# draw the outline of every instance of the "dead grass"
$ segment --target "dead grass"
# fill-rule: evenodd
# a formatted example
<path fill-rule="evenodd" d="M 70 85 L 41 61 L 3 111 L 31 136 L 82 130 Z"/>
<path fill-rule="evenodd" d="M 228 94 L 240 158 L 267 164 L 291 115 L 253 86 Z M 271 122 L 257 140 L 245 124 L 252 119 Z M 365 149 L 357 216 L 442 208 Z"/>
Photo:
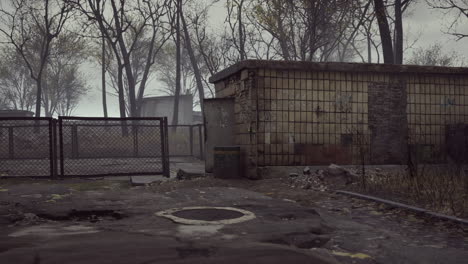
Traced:
<path fill-rule="evenodd" d="M 366 175 L 366 185 L 360 184 L 359 188 L 366 193 L 374 194 L 378 196 L 408 203 L 441 213 L 466 218 L 468 217 L 468 176 L 466 172 L 468 168 L 452 165 L 418 165 L 412 168 L 409 166 L 403 171 L 397 171 Z"/>

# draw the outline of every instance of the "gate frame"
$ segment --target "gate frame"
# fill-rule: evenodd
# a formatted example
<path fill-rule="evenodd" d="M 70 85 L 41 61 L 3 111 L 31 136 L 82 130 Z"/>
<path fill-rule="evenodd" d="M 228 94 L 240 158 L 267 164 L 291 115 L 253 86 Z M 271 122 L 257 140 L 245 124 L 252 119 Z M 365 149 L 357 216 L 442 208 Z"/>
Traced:
<path fill-rule="evenodd" d="M 102 117 L 85 117 L 63 116 L 58 116 L 59 138 L 59 148 L 60 154 L 58 155 L 60 160 L 60 171 L 59 176 L 63 178 L 82 177 L 84 178 L 89 177 L 119 176 L 133 176 L 156 175 L 162 175 L 168 178 L 170 177 L 170 162 L 168 152 L 168 138 L 167 121 L 167 117 L 139 117 L 141 118 L 129 117 L 125 118 L 111 117 L 106 118 Z M 103 174 L 81 175 L 65 175 L 64 170 L 64 165 L 63 136 L 63 120 L 73 120 L 104 121 L 159 121 L 159 125 L 161 140 L 160 139 L 161 147 L 161 153 L 162 171 L 142 173 L 109 173 Z"/>

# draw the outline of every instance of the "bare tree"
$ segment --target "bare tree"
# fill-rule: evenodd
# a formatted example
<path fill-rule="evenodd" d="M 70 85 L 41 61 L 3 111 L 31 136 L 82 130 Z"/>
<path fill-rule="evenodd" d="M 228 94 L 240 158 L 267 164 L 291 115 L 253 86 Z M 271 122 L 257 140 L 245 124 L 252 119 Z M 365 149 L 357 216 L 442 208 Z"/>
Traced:
<path fill-rule="evenodd" d="M 113 59 L 117 66 L 117 72 L 113 75 L 117 75 L 117 82 L 121 116 L 125 116 L 125 84 L 128 91 L 128 98 L 129 112 L 130 116 L 139 116 L 143 97 L 148 79 L 151 72 L 151 68 L 154 64 L 156 55 L 170 35 L 170 29 L 164 24 L 168 23 L 164 20 L 171 1 L 167 0 L 150 0 L 126 1 L 108 0 L 110 1 L 94 0 L 68 0 L 89 20 L 96 24 L 100 32 L 99 36 L 104 36 L 113 52 Z M 139 56 L 134 55 L 138 53 Z"/>
<path fill-rule="evenodd" d="M 463 57 L 459 54 L 455 52 L 445 53 L 443 52 L 443 48 L 440 43 L 436 43 L 425 48 L 419 48 L 414 51 L 411 57 L 407 60 L 407 64 L 424 65 L 431 66 L 460 67 L 464 65 Z"/>
<path fill-rule="evenodd" d="M 227 0 L 226 6 L 228 14 L 225 21 L 229 26 L 231 38 L 232 43 L 239 55 L 239 59 L 243 60 L 247 59 L 246 47 L 246 42 L 244 17 L 244 11 L 246 0 Z"/>
<path fill-rule="evenodd" d="M 457 41 L 462 39 L 468 37 L 468 33 L 459 30 L 458 26 L 463 20 L 468 18 L 468 2 L 464 0 L 425 0 L 432 8 L 440 10 L 445 14 L 448 19 L 449 24 L 445 33 L 455 36 Z"/>
<path fill-rule="evenodd" d="M 256 4 L 253 9 L 258 25 L 271 35 L 277 42 L 281 56 L 286 60 L 297 60 L 308 61 L 327 60 L 335 49 L 346 32 L 348 28 L 346 25 L 348 23 L 353 5 L 353 1 L 349 0 L 336 0 L 332 1 L 316 0 L 283 1 L 275 0 L 271 1 L 261 0 L 256 0 Z"/>
<path fill-rule="evenodd" d="M 66 22 L 71 17 L 71 9 L 67 2 L 58 0 L 31 1 L 25 0 L 10 0 L 9 5 L 0 7 L 0 31 L 3 36 L 3 41 L 11 45 L 20 54 L 28 68 L 32 79 L 37 83 L 35 113 L 36 117 L 41 116 L 42 89 L 42 82 L 43 74 L 50 50 L 50 46 L 53 40 L 57 38 L 61 32 Z M 39 31 L 41 33 L 35 36 L 30 33 Z M 36 48 L 39 48 L 39 53 L 35 55 Z M 34 38 L 39 36 L 40 39 Z"/>
<path fill-rule="evenodd" d="M 189 32 L 188 25 L 184 16 L 184 13 L 182 7 L 180 10 L 180 16 L 182 24 L 182 28 L 184 33 L 184 41 L 192 66 L 194 73 L 194 75 L 196 82 L 197 89 L 199 97 L 200 106 L 202 114 L 203 116 L 204 110 L 204 106 L 203 101 L 205 96 L 204 95 L 204 89 L 200 68 L 198 64 L 198 62 L 196 58 L 195 52 L 192 46 L 192 40 Z"/>
<path fill-rule="evenodd" d="M 174 102 L 173 111 L 172 124 L 177 127 L 179 116 L 178 118 L 179 110 L 179 100 L 181 89 L 181 31 L 180 24 L 182 4 L 181 0 L 176 0 L 176 9 L 175 37 L 176 59 L 176 70 L 175 85 Z"/>
<path fill-rule="evenodd" d="M 20 54 L 18 54 L 15 50 L 7 47 L 2 50 L 0 57 L 0 96 L 5 109 L 6 107 L 18 110 L 22 110 L 31 111 L 35 104 L 36 89 L 35 82 L 30 77 L 29 70 L 25 64 Z"/>
<path fill-rule="evenodd" d="M 374 9 L 379 29 L 382 49 L 384 59 L 384 63 L 395 64 L 403 64 L 403 58 L 404 49 L 403 45 L 404 41 L 403 22 L 403 17 L 404 13 L 413 1 L 414 0 L 394 0 L 390 3 L 384 2 L 384 0 L 374 0 Z M 393 31 L 388 20 L 389 18 L 393 23 Z M 388 9 L 393 7 L 393 15 Z M 393 39 L 392 36 L 392 31 L 393 33 Z"/>
<path fill-rule="evenodd" d="M 76 107 L 81 98 L 88 90 L 86 82 L 79 69 L 87 58 L 86 45 L 82 37 L 74 32 L 64 32 L 51 44 L 51 51 L 49 55 L 43 80 L 43 95 L 42 100 L 44 107 L 46 116 L 51 116 L 55 114 L 64 115 L 70 115 Z"/>

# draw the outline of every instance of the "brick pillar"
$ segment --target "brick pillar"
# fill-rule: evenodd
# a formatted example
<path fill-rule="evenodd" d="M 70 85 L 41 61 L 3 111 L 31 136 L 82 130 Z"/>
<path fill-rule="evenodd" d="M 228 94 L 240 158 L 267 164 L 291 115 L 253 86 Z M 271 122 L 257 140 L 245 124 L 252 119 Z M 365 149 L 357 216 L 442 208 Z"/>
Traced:
<path fill-rule="evenodd" d="M 369 84 L 368 91 L 368 122 L 371 133 L 370 145 L 371 157 L 371 164 L 405 164 L 407 161 L 407 150 L 408 128 L 406 106 L 407 108 L 407 95 L 406 86 L 403 81 L 397 81 L 395 82 L 374 82 Z"/>

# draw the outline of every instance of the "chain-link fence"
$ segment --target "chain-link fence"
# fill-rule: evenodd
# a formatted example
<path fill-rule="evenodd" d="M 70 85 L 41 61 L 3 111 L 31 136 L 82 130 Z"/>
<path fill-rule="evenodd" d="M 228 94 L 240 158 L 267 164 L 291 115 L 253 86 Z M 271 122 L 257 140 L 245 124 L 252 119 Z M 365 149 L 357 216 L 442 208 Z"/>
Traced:
<path fill-rule="evenodd" d="M 169 144 L 169 155 L 172 157 L 195 157 L 200 159 L 204 159 L 204 150 L 203 146 L 204 138 L 204 130 L 202 124 L 195 125 L 179 125 L 175 126 L 171 125 L 168 126 L 169 132 L 168 138 Z"/>
<path fill-rule="evenodd" d="M 119 175 L 140 175 L 159 174 L 168 175 L 169 168 L 167 137 L 167 118 L 95 118 L 59 117 L 60 150 L 60 171 L 62 176 L 96 176 Z"/>
<path fill-rule="evenodd" d="M 58 121 L 52 118 L 0 118 L 0 177 L 19 177 L 90 176 L 133 175 L 148 175 L 161 174 L 169 177 L 169 162 L 167 118 L 91 118 L 59 117 Z"/>
<path fill-rule="evenodd" d="M 19 118 L 0 118 L 0 177 L 24 176 L 31 177 L 52 177 L 55 173 L 55 163 L 54 141 L 55 121 L 51 118 L 27 118 L 29 117 Z"/>

